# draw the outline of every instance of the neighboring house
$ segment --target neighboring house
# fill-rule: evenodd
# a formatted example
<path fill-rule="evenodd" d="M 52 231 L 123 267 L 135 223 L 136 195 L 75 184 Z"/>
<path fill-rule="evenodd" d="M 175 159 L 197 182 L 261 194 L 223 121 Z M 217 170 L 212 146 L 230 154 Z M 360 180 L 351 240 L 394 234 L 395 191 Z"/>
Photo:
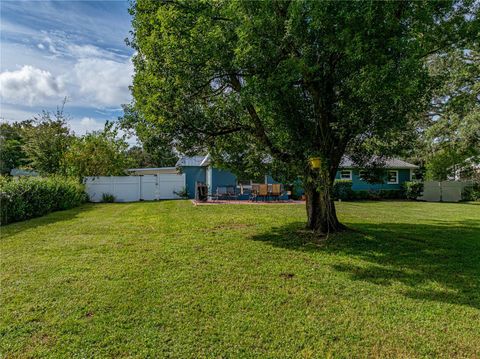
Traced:
<path fill-rule="evenodd" d="M 216 168 L 212 166 L 210 156 L 205 156 L 183 157 L 177 162 L 176 166 L 180 171 L 186 175 L 186 189 L 190 198 L 195 198 L 195 182 L 201 182 L 207 184 L 210 193 L 215 193 L 218 187 L 223 186 L 234 186 L 244 189 L 249 189 L 251 185 L 252 181 L 238 181 L 236 176 L 230 171 Z M 356 191 L 363 190 L 400 190 L 403 183 L 412 179 L 414 169 L 419 167 L 398 159 L 392 159 L 385 161 L 384 165 L 386 176 L 383 183 L 375 184 L 371 184 L 361 179 L 362 169 L 355 165 L 350 159 L 344 158 L 336 175 L 336 179 L 343 179 L 352 180 L 352 189 Z M 265 176 L 265 183 L 275 183 L 274 179 L 270 176 Z M 248 200 L 248 194 L 240 197 Z M 140 171 L 138 169 L 133 171 Z"/>
<path fill-rule="evenodd" d="M 460 181 L 465 180 L 469 180 L 480 181 L 480 163 L 478 157 L 470 157 L 464 161 L 461 165 L 455 166 L 449 169 L 452 175 L 448 176 L 448 180 Z"/>

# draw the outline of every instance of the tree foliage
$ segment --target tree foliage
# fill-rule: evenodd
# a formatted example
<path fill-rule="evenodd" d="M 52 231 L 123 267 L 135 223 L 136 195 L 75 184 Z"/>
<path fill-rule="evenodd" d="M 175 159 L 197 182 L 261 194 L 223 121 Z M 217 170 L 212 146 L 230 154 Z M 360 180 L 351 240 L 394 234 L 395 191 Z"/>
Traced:
<path fill-rule="evenodd" d="M 118 129 L 114 127 L 113 123 L 106 123 L 104 130 L 92 132 L 75 139 L 66 153 L 63 165 L 64 165 L 67 174 L 73 176 L 80 178 L 87 176 L 98 176 L 125 175 L 125 170 L 131 166 L 133 162 L 128 153 L 128 144 L 125 138 L 118 135 Z"/>
<path fill-rule="evenodd" d="M 445 180 L 460 168 L 466 168 L 471 164 L 480 163 L 480 48 L 479 37 L 471 42 L 467 48 L 455 48 L 448 52 L 432 56 L 428 64 L 430 71 L 438 80 L 441 85 L 436 90 L 428 113 L 421 138 L 423 146 L 422 154 L 427 163 L 427 178 L 438 180 Z"/>
<path fill-rule="evenodd" d="M 9 174 L 12 169 L 21 167 L 27 164 L 26 154 L 23 150 L 24 140 L 22 134 L 22 123 L 0 123 L 0 174 Z"/>
<path fill-rule="evenodd" d="M 63 107 L 58 109 L 53 114 L 47 111 L 42 111 L 42 113 L 33 117 L 33 120 L 22 122 L 22 136 L 24 140 L 23 149 L 26 155 L 28 162 L 28 166 L 42 174 L 61 174 L 63 168 L 62 164 L 64 156 L 69 146 L 73 139 L 73 135 L 70 131 L 67 125 L 67 118 L 64 116 Z"/>
<path fill-rule="evenodd" d="M 145 121 L 135 109 L 130 105 L 123 105 L 124 115 L 119 119 L 119 123 L 122 129 L 128 131 L 133 131 L 141 145 L 133 147 L 128 151 L 134 162 L 134 167 L 167 167 L 174 166 L 178 160 L 178 156 L 174 150 L 174 145 L 170 139 L 155 126 Z"/>
<path fill-rule="evenodd" d="M 210 151 L 217 162 L 243 167 L 243 163 L 271 164 L 275 171 L 289 175 L 302 175 L 307 195 L 307 209 L 310 228 L 326 232 L 341 229 L 330 194 L 336 170 L 343 155 L 347 153 L 369 155 L 379 151 L 384 155 L 392 154 L 402 146 L 412 116 L 423 110 L 431 97 L 432 82 L 424 61 L 428 56 L 453 45 L 461 47 L 464 39 L 473 36 L 476 27 L 475 5 L 469 2 L 373 2 L 257 1 L 159 1 L 137 0 L 131 7 L 133 31 L 130 43 L 137 53 L 134 58 L 135 72 L 133 88 L 134 106 L 145 122 L 169 137 L 182 152 Z M 312 156 L 320 157 L 323 165 L 319 171 L 310 170 L 308 159 Z"/>

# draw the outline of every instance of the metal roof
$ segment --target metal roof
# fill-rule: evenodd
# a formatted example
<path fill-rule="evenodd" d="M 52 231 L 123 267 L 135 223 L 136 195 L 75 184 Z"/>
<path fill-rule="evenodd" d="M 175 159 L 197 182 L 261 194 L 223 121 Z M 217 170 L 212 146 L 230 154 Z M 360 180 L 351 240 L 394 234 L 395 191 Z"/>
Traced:
<path fill-rule="evenodd" d="M 177 161 L 176 166 L 177 167 L 182 167 L 193 166 L 198 167 L 207 166 L 210 162 L 209 158 L 210 159 L 209 155 L 205 155 L 207 156 L 194 156 L 192 157 L 184 156 Z"/>
<path fill-rule="evenodd" d="M 399 169 L 415 169 L 420 167 L 396 158 L 391 158 L 389 159 L 379 160 L 378 162 L 383 165 L 384 168 Z M 356 168 L 361 167 L 353 162 L 349 157 L 345 156 L 344 156 L 341 161 L 340 165 L 338 166 L 341 168 Z"/>
<path fill-rule="evenodd" d="M 127 171 L 132 172 L 150 171 L 168 170 L 176 170 L 176 167 L 161 167 L 159 168 L 137 168 L 127 169 Z"/>

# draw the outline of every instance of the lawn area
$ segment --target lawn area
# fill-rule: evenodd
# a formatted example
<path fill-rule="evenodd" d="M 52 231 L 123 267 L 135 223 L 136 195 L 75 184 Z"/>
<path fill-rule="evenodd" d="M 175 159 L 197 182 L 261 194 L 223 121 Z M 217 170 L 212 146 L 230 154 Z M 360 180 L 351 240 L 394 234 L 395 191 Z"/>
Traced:
<path fill-rule="evenodd" d="M 273 357 L 406 357 L 480 357 L 480 205 L 401 202 L 358 202 L 338 204 L 339 218 L 353 230 L 319 241 L 303 230 L 305 210 L 303 205 L 218 205 L 194 207 L 188 200 L 142 203 L 88 205 L 1 228 L 1 265 L 0 344 L 1 357 Z"/>

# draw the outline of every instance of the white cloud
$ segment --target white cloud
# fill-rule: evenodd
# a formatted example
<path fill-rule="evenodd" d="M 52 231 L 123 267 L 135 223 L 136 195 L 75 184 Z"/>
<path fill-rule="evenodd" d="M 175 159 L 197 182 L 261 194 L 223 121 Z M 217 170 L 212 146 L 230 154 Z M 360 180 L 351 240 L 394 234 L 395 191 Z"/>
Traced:
<path fill-rule="evenodd" d="M 130 94 L 129 87 L 133 73 L 133 65 L 130 60 L 123 62 L 118 62 L 110 60 L 97 58 L 83 58 L 78 61 L 74 67 L 77 83 L 80 89 L 80 93 L 84 96 L 86 100 L 101 106 L 113 106 L 117 107 L 121 104 L 126 103 L 130 101 Z"/>
<path fill-rule="evenodd" d="M 63 86 L 61 81 L 50 72 L 29 65 L 25 65 L 20 70 L 10 71 L 5 71 L 0 74 L 0 96 L 2 100 L 7 102 L 23 104 L 27 103 L 31 105 L 41 104 L 50 99 L 57 101 L 63 96 Z"/>
<path fill-rule="evenodd" d="M 70 128 L 78 135 L 82 135 L 91 132 L 101 130 L 104 128 L 105 120 L 97 119 L 90 117 L 84 117 L 80 119 L 73 119 L 69 121 Z"/>
<path fill-rule="evenodd" d="M 42 43 L 38 43 L 40 44 L 37 44 L 37 47 L 42 50 L 46 49 L 45 48 L 45 47 Z"/>
<path fill-rule="evenodd" d="M 67 46 L 67 50 L 70 56 L 78 59 L 87 58 L 101 58 L 113 60 L 119 60 L 121 61 L 129 57 L 128 56 L 119 54 L 116 52 L 103 49 L 93 45 L 88 45 L 90 44 L 84 45 L 70 44 Z"/>

